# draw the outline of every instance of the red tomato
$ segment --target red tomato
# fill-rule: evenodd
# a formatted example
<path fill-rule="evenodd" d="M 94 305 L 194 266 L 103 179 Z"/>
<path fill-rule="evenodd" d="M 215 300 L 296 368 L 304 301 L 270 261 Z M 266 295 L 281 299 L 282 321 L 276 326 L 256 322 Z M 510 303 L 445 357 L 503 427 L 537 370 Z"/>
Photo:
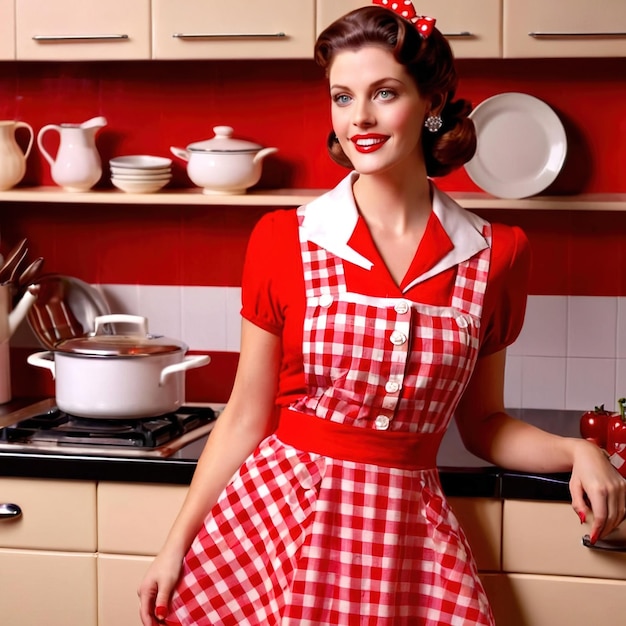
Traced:
<path fill-rule="evenodd" d="M 626 422 L 622 419 L 620 415 L 615 415 L 608 418 L 607 429 L 607 440 L 606 449 L 609 454 L 612 454 L 619 449 L 620 444 L 626 444 Z"/>
<path fill-rule="evenodd" d="M 592 441 L 601 448 L 605 448 L 607 444 L 607 434 L 609 419 L 613 415 L 604 408 L 604 404 L 597 407 L 592 411 L 587 411 L 581 416 L 580 423 L 580 432 L 582 437 Z"/>

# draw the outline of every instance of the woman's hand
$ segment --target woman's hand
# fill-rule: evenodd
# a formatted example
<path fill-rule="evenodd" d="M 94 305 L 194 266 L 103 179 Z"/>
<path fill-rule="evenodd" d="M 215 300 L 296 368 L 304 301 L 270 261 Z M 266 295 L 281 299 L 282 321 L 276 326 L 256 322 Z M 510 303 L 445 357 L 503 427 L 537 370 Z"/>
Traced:
<path fill-rule="evenodd" d="M 138 594 L 140 601 L 140 616 L 143 626 L 154 626 L 163 622 L 169 611 L 169 604 L 172 593 L 180 575 L 182 564 L 182 558 L 171 556 L 162 551 L 155 559 L 149 568 L 138 590 Z"/>
<path fill-rule="evenodd" d="M 585 440 L 575 441 L 572 472 L 569 485 L 572 498 L 572 505 L 583 523 L 591 511 L 593 514 L 593 521 L 590 532 L 590 540 L 593 544 L 599 539 L 604 537 L 617 527 L 624 519 L 626 515 L 626 481 L 611 464 L 606 455 L 598 446 Z"/>

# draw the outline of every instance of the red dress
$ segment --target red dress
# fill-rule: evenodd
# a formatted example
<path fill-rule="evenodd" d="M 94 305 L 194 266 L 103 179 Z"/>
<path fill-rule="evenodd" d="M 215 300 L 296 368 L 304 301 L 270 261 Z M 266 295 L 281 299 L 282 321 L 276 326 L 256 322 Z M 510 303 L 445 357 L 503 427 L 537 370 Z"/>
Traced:
<path fill-rule="evenodd" d="M 185 560 L 183 574 L 171 606 L 180 624 L 317 625 L 493 625 L 493 619 L 467 540 L 443 495 L 434 463 L 437 448 L 478 357 L 499 350 L 514 340 L 522 324 L 528 273 L 528 248 L 520 230 L 488 224 L 433 188 L 433 213 L 410 270 L 400 286 L 395 285 L 381 261 L 354 204 L 351 189 L 353 173 L 334 190 L 297 211 L 280 211 L 262 218 L 251 239 L 244 282 L 243 316 L 284 339 L 278 403 L 282 410 L 278 431 L 263 441 L 232 480 L 208 517 Z"/>

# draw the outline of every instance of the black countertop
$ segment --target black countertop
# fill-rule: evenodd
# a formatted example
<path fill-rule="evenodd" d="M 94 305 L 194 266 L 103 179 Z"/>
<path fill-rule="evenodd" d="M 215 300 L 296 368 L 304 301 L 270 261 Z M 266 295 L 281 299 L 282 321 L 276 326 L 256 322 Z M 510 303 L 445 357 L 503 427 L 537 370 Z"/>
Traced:
<path fill-rule="evenodd" d="M 0 477 L 14 477 L 177 484 L 189 484 L 199 456 L 206 441 L 205 437 L 187 445 L 170 457 L 164 458 L 147 458 L 61 454 L 4 451 L 0 451 Z M 569 474 L 532 474 L 506 471 L 491 465 L 467 452 L 462 443 L 456 425 L 452 423 L 442 443 L 438 457 L 441 481 L 447 496 L 478 497 L 503 497 L 507 498 L 560 501 L 570 501 L 568 486 Z M 522 410 L 509 410 L 511 414 L 548 431 L 561 435 L 577 437 L 580 412 L 526 409 Z"/>

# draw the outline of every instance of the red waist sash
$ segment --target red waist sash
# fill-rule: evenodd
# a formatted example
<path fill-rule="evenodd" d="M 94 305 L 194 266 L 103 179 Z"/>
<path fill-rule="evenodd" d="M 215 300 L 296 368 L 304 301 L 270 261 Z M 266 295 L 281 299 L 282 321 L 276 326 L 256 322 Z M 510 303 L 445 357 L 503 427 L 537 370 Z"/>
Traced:
<path fill-rule="evenodd" d="M 333 458 L 396 468 L 416 470 L 432 469 L 436 467 L 436 457 L 443 433 L 412 433 L 384 430 L 377 430 L 341 424 L 310 415 L 286 409 L 280 411 L 280 420 L 275 434 L 281 441 L 300 450 L 319 454 Z"/>

